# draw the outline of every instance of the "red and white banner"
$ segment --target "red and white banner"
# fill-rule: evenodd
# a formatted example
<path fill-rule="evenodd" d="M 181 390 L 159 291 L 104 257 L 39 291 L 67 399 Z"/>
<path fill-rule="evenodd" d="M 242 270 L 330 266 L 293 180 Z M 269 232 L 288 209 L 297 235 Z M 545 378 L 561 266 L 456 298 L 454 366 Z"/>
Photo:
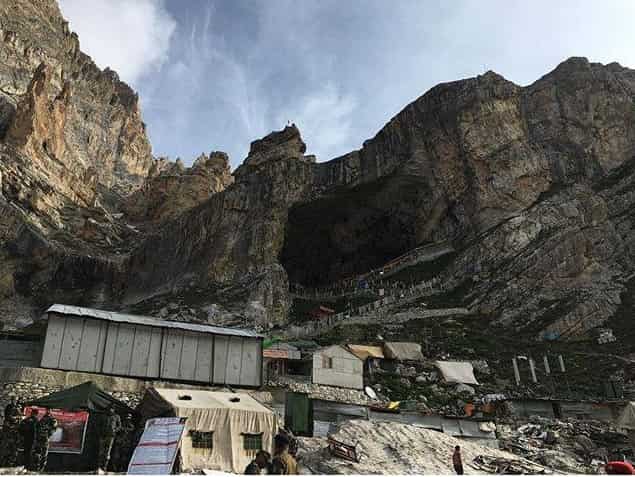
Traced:
<path fill-rule="evenodd" d="M 55 410 L 51 409 L 51 415 L 57 420 L 58 426 L 49 440 L 49 453 L 62 453 L 81 454 L 84 446 L 89 415 L 88 411 L 71 411 Z M 41 419 L 45 414 L 45 409 L 34 406 L 27 406 L 24 410 L 25 416 L 31 416 L 31 409 L 38 409 L 38 419 Z"/>
<path fill-rule="evenodd" d="M 146 422 L 143 434 L 134 452 L 128 467 L 128 474 L 159 475 L 166 475 L 171 474 L 184 430 L 186 418 L 159 418 L 151 419 Z"/>

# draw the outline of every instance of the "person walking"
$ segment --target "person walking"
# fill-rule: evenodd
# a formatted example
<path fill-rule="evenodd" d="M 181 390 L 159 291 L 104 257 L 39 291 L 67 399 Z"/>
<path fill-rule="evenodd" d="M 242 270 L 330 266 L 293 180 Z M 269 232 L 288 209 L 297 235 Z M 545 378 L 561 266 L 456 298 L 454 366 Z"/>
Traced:
<path fill-rule="evenodd" d="M 271 465 L 271 455 L 267 451 L 261 450 L 257 452 L 256 457 L 254 458 L 246 468 L 244 472 L 245 475 L 253 475 L 262 474 L 263 469 L 269 470 Z"/>
<path fill-rule="evenodd" d="M 271 466 L 271 473 L 281 475 L 292 475 L 297 474 L 297 462 L 289 453 L 289 438 L 283 434 L 277 434 L 274 438 L 274 454 Z"/>
<path fill-rule="evenodd" d="M 38 431 L 39 422 L 37 417 L 39 413 L 37 409 L 32 409 L 29 417 L 23 420 L 20 424 L 20 432 L 23 441 L 24 463 L 26 470 L 34 470 L 32 460 L 33 445 Z"/>
<path fill-rule="evenodd" d="M 32 454 L 31 458 L 34 471 L 41 473 L 45 470 L 48 460 L 49 444 L 49 440 L 55 431 L 58 425 L 57 420 L 50 414 L 50 409 L 46 409 L 45 414 L 39 421 L 37 425 L 37 431 L 35 435 L 35 439 L 33 445 Z"/>
<path fill-rule="evenodd" d="M 101 471 L 106 471 L 109 463 L 113 445 L 116 436 L 122 429 L 122 425 L 120 417 L 115 412 L 114 408 L 112 406 L 108 408 L 105 416 L 101 419 L 101 423 L 99 437 L 99 444 L 98 467 Z"/>
<path fill-rule="evenodd" d="M 20 426 L 22 414 L 16 398 L 12 398 L 11 402 L 5 407 L 4 414 L 4 419 L 2 427 L 0 455 L 0 467 L 16 467 L 18 464 L 18 446 L 20 438 Z"/>
<path fill-rule="evenodd" d="M 462 458 L 460 448 L 461 447 L 457 445 L 455 448 L 452 458 L 453 466 L 455 471 L 457 475 L 463 475 L 463 469 Z"/>

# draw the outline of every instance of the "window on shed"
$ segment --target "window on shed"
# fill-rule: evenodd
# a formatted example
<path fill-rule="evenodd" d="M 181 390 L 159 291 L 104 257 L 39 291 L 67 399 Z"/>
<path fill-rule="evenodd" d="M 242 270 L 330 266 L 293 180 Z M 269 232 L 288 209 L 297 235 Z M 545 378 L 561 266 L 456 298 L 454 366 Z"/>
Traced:
<path fill-rule="evenodd" d="M 333 358 L 331 357 L 323 356 L 322 359 L 322 367 L 325 369 L 332 369 L 333 367 Z"/>
<path fill-rule="evenodd" d="M 213 449 L 213 431 L 199 431 L 191 430 L 189 433 L 192 440 L 192 448 Z"/>
<path fill-rule="evenodd" d="M 252 451 L 256 452 L 257 451 L 262 450 L 262 438 L 263 434 L 261 433 L 256 434 L 248 433 L 242 433 L 243 436 L 244 450 L 248 451 Z"/>

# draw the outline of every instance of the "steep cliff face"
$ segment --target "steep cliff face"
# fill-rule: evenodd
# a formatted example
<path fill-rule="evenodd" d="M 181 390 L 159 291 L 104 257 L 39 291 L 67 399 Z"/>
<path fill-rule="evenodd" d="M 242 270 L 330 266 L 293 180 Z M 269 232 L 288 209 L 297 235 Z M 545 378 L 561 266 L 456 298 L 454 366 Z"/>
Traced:
<path fill-rule="evenodd" d="M 2 211 L 0 218 L 0 310 L 8 323 L 40 313 L 43 307 L 55 300 L 101 304 L 113 303 L 120 294 L 117 285 L 122 268 L 122 257 L 136 233 L 116 218 L 124 197 L 142 185 L 153 163 L 150 147 L 139 112 L 136 94 L 111 71 L 98 69 L 89 57 L 80 52 L 77 36 L 70 32 L 53 0 L 17 0 L 0 4 L 0 207 Z"/>
<path fill-rule="evenodd" d="M 520 87 L 491 72 L 477 77 L 436 86 L 398 114 L 359 150 L 321 164 L 310 156 L 295 125 L 253 142 L 248 157 L 232 175 L 224 153 L 203 154 L 191 167 L 152 158 L 135 93 L 111 71 L 101 71 L 79 49 L 78 38 L 70 32 L 53 0 L 16 0 L 0 8 L 0 313 L 10 321 L 31 316 L 53 301 L 136 310 L 171 318 L 267 326 L 285 323 L 289 306 L 288 284 L 320 285 L 365 272 L 419 245 L 450 241 L 457 253 L 437 275 L 446 286 L 444 303 L 467 306 L 516 332 L 536 336 L 577 337 L 615 315 L 626 316 L 622 301 L 635 273 L 635 238 L 631 213 L 635 206 L 635 72 L 616 64 L 602 65 L 572 57 L 530 86 Z"/>
<path fill-rule="evenodd" d="M 4 112 L 2 126 L 6 141 L 35 161 L 43 170 L 56 165 L 51 174 L 53 179 L 61 178 L 61 172 L 90 177 L 94 183 L 126 194 L 143 183 L 152 164 L 150 147 L 139 112 L 136 94 L 110 70 L 102 71 L 95 66 L 91 59 L 80 51 L 78 37 L 70 32 L 54 1 L 33 1 L 21 0 L 4 4 L 0 9 L 0 37 L 3 54 L 0 60 L 0 101 Z M 63 194 L 69 190 L 62 185 Z"/>
<path fill-rule="evenodd" d="M 619 307 L 623 284 L 633 271 L 630 244 L 633 238 L 627 209 L 633 201 L 629 188 L 635 148 L 635 72 L 615 64 L 604 66 L 573 57 L 533 84 L 523 89 L 490 72 L 480 77 L 437 86 L 400 112 L 376 137 L 366 142 L 361 150 L 327 164 L 319 164 L 314 187 L 322 194 L 310 202 L 296 205 L 291 212 L 289 236 L 281 258 L 293 279 L 310 284 L 370 269 L 418 244 L 450 239 L 460 254 L 441 277 L 463 291 L 456 300 L 497 318 L 500 323 L 538 335 L 574 336 L 604 322 Z M 311 248 L 300 245 L 299 237 L 308 237 Z M 336 191 L 341 183 L 350 185 L 345 193 Z M 301 266 L 310 263 L 309 271 Z"/>
<path fill-rule="evenodd" d="M 155 223 L 175 218 L 186 210 L 190 209 L 204 202 L 213 195 L 224 190 L 233 182 L 227 154 L 217 151 L 208 154 L 203 154 L 196 159 L 191 167 L 185 168 L 181 162 L 174 163 L 164 160 L 158 160 L 153 166 L 143 188 L 139 190 L 129 198 L 126 208 L 128 214 L 135 221 L 151 221 Z"/>
<path fill-rule="evenodd" d="M 292 126 L 252 143 L 249 156 L 234 174 L 234 183 L 224 191 L 215 195 L 208 201 L 164 225 L 133 252 L 131 260 L 131 278 L 127 299 L 134 301 L 146 298 L 158 291 L 176 293 L 190 287 L 202 287 L 211 284 L 226 286 L 234 282 L 256 279 L 262 284 L 254 287 L 248 301 L 256 301 L 266 306 L 270 312 L 269 321 L 279 323 L 284 321 L 289 306 L 287 277 L 277 261 L 283 242 L 288 208 L 303 197 L 311 186 L 313 158 L 304 156 L 305 146 L 296 127 Z"/>

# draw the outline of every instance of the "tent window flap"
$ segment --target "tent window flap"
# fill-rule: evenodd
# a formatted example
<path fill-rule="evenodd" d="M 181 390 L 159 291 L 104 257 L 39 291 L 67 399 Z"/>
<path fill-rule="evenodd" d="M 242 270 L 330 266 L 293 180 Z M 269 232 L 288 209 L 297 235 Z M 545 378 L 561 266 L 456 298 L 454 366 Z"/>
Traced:
<path fill-rule="evenodd" d="M 213 449 L 213 431 L 208 432 L 191 430 L 190 434 L 192 441 L 192 448 Z"/>
<path fill-rule="evenodd" d="M 263 434 L 261 433 L 256 434 L 248 433 L 243 433 L 244 450 L 249 451 L 255 451 L 262 450 L 262 440 Z"/>

